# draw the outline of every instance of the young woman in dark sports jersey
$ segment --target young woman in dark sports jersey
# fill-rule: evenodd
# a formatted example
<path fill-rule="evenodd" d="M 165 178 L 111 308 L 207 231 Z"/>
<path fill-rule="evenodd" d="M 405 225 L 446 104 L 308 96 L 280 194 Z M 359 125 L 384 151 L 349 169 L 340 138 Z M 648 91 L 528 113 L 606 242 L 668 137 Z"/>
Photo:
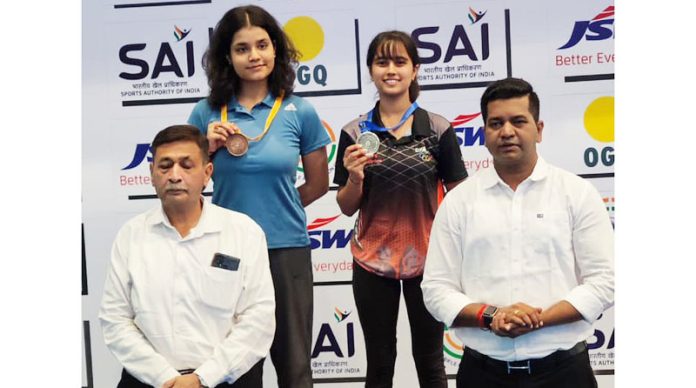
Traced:
<path fill-rule="evenodd" d="M 430 230 L 438 205 L 446 190 L 451 190 L 467 176 L 454 130 L 446 118 L 420 108 L 416 102 L 419 92 L 417 77 L 420 62 L 415 44 L 409 35 L 399 31 L 389 31 L 378 34 L 371 42 L 366 56 L 369 72 L 379 94 L 379 99 L 372 110 L 347 124 L 341 132 L 334 182 L 339 186 L 337 201 L 343 213 L 350 216 L 359 210 L 351 245 L 353 257 L 353 291 L 367 349 L 367 387 L 391 387 L 396 356 L 396 325 L 402 286 L 411 329 L 412 351 L 421 387 L 442 388 L 447 387 L 443 356 L 443 324 L 435 320 L 425 308 L 420 287 Z"/>

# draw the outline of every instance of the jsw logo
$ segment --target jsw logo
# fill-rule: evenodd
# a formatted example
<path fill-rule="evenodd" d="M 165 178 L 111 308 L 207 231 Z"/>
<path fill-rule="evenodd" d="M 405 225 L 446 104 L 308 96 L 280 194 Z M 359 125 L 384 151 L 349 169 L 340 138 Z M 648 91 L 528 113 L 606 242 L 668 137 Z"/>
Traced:
<path fill-rule="evenodd" d="M 343 248 L 347 246 L 353 234 L 352 230 L 316 230 L 332 222 L 341 216 L 339 215 L 327 218 L 317 218 L 308 225 L 308 232 L 310 240 L 310 245 L 311 249 L 318 249 Z"/>
<path fill-rule="evenodd" d="M 122 168 L 122 170 L 128 170 L 139 166 L 146 158 L 148 163 L 153 161 L 152 155 L 151 148 L 149 143 L 143 143 L 141 144 L 137 144 L 132 160 L 126 167 Z"/>
<path fill-rule="evenodd" d="M 604 40 L 613 37 L 614 33 L 613 27 L 614 19 L 614 6 L 609 6 L 590 21 L 576 21 L 571 36 L 567 43 L 560 47 L 559 50 L 567 49 L 576 45 L 582 40 L 595 41 Z"/>
<path fill-rule="evenodd" d="M 473 126 L 462 126 L 480 115 L 480 113 L 475 114 L 463 115 L 458 115 L 451 123 L 455 131 L 458 143 L 461 146 L 467 147 L 477 145 L 481 146 L 485 144 L 484 126 L 477 127 Z"/>

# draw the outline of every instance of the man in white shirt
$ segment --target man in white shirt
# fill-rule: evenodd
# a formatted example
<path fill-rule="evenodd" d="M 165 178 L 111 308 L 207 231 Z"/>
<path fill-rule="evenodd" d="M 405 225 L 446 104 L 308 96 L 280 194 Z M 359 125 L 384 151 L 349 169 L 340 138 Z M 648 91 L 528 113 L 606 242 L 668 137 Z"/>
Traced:
<path fill-rule="evenodd" d="M 432 228 L 422 287 L 426 306 L 434 317 L 449 326 L 466 346 L 457 375 L 457 387 L 596 387 L 597 383 L 590 365 L 585 340 L 593 334 L 592 324 L 602 312 L 613 305 L 613 229 L 602 200 L 593 185 L 575 175 L 546 163 L 537 153 L 536 146 L 542 139 L 543 122 L 539 120 L 539 100 L 531 85 L 522 79 L 509 78 L 491 83 L 481 98 L 481 110 L 485 125 L 485 143 L 494 160 L 494 168 L 482 171 L 465 181 L 447 195 L 438 211 Z"/>
<path fill-rule="evenodd" d="M 150 166 L 152 181 L 161 205 L 130 220 L 121 228 L 114 242 L 99 315 L 106 344 L 124 368 L 118 388 L 162 388 L 239 387 L 261 386 L 261 369 L 251 377 L 249 372 L 269 351 L 275 328 L 275 309 L 274 290 L 270 273 L 265 236 L 260 227 L 246 215 L 221 208 L 204 200 L 201 194 L 211 177 L 213 166 L 208 157 L 207 139 L 194 126 L 176 125 L 158 132 L 152 144 L 153 162 Z"/>

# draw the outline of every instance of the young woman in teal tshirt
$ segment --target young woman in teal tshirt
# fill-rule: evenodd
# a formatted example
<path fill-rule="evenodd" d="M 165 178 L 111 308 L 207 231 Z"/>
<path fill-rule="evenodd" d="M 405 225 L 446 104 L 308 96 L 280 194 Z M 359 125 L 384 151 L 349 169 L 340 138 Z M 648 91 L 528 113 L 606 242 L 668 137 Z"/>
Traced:
<path fill-rule="evenodd" d="M 263 228 L 267 239 L 276 299 L 276 330 L 271 352 L 280 387 L 312 387 L 310 360 L 313 311 L 313 284 L 310 243 L 306 227 L 305 207 L 328 192 L 328 167 L 325 146 L 330 144 L 330 139 L 315 110 L 307 101 L 293 94 L 295 75 L 293 64 L 297 64 L 297 53 L 276 20 L 262 8 L 250 5 L 231 9 L 219 21 L 213 33 L 204 61 L 211 95 L 196 104 L 187 122 L 199 128 L 208 137 L 214 169 L 212 178 L 214 182 L 213 203 L 249 215 Z M 254 381 L 250 386 L 261 386 L 262 363 L 260 363 L 244 376 Z M 304 183 L 296 188 L 296 169 L 301 159 L 304 171 Z"/>

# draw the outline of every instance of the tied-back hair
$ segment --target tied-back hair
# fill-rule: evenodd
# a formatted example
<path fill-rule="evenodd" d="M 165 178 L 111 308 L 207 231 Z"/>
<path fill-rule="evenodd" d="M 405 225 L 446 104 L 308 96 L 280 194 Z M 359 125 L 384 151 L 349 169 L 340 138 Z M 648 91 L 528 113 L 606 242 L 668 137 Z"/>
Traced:
<path fill-rule="evenodd" d="M 510 77 L 496 81 L 490 84 L 484 92 L 481 98 L 480 107 L 484 123 L 486 123 L 488 115 L 488 103 L 492 101 L 508 99 L 529 96 L 529 111 L 536 122 L 539 122 L 540 104 L 538 96 L 534 91 L 532 85 L 523 79 Z"/>
<path fill-rule="evenodd" d="M 254 5 L 247 5 L 233 8 L 228 11 L 217 24 L 210 38 L 210 44 L 203 57 L 203 66 L 206 72 L 210 89 L 208 101 L 213 108 L 220 108 L 240 91 L 240 79 L 228 59 L 230 55 L 232 39 L 237 31 L 246 27 L 259 27 L 265 30 L 268 34 L 275 50 L 274 68 L 268 79 L 269 90 L 275 96 L 279 96 L 282 91 L 287 98 L 293 91 L 295 76 L 295 67 L 298 62 L 298 52 L 275 18 L 262 8 Z"/>
<path fill-rule="evenodd" d="M 403 45 L 414 67 L 421 63 L 416 44 L 410 36 L 402 31 L 393 30 L 379 33 L 371 42 L 368 48 L 366 63 L 370 70 L 376 56 L 383 58 L 394 60 L 396 57 L 396 50 L 399 44 Z M 416 78 L 411 83 L 409 87 L 409 98 L 410 102 L 415 102 L 420 92 L 420 88 Z"/>
<path fill-rule="evenodd" d="M 189 141 L 197 144 L 201 152 L 203 164 L 209 163 L 209 158 L 208 151 L 209 143 L 206 137 L 197 127 L 190 125 L 173 125 L 164 129 L 157 133 L 151 145 L 151 150 L 154 158 L 156 154 L 157 148 L 163 145 L 180 141 Z"/>

